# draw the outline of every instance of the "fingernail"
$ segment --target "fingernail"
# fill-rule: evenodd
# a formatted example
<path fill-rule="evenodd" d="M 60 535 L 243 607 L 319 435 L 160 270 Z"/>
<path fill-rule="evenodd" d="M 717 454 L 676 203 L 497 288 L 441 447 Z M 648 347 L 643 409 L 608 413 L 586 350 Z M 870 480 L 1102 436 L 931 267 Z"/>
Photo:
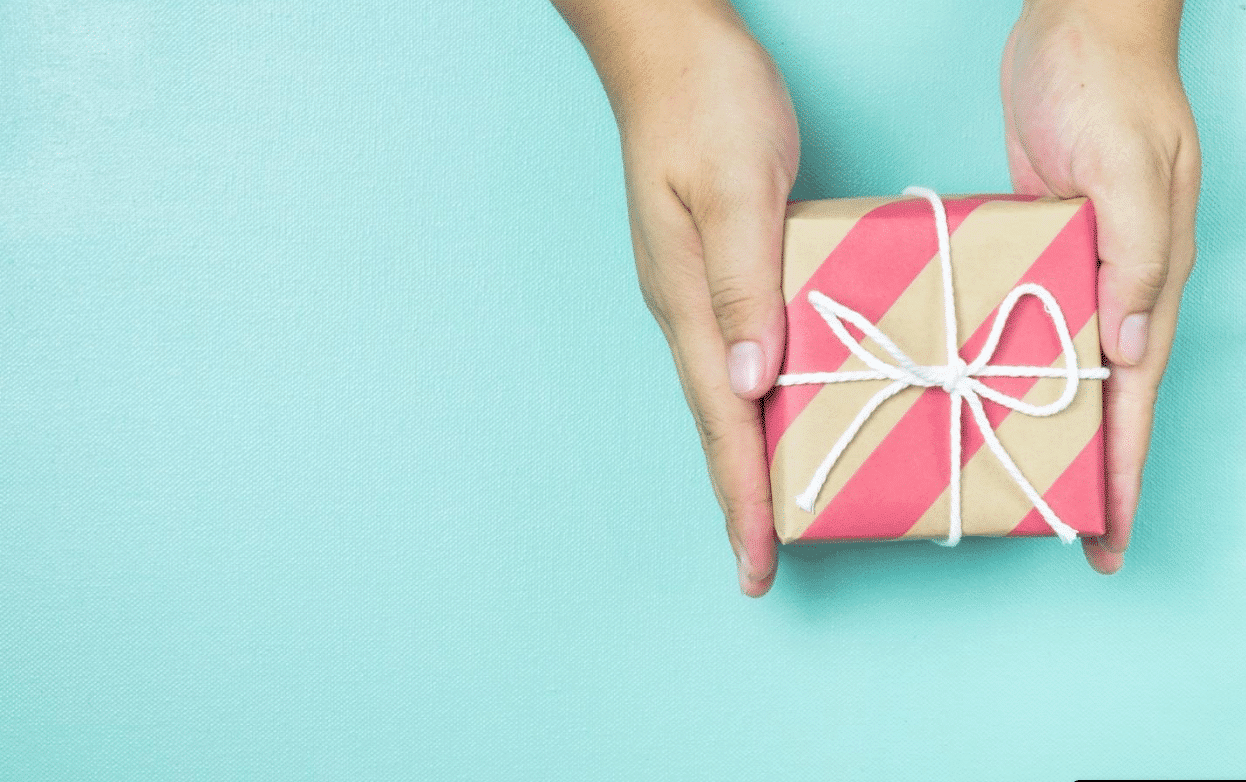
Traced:
<path fill-rule="evenodd" d="M 763 366 L 763 356 L 759 343 L 752 341 L 743 341 L 733 344 L 730 348 L 728 358 L 728 367 L 731 390 L 738 395 L 746 395 L 754 392 L 761 378 Z"/>
<path fill-rule="evenodd" d="M 1142 360 L 1146 347 L 1148 336 L 1148 313 L 1136 313 L 1126 317 L 1121 324 L 1118 339 L 1118 350 L 1122 358 L 1130 365 L 1136 365 Z"/>

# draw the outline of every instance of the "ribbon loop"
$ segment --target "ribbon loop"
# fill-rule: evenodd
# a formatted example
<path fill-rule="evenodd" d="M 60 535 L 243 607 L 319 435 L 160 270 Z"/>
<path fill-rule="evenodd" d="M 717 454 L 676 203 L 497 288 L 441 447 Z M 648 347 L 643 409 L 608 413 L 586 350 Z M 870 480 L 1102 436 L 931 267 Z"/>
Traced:
<path fill-rule="evenodd" d="M 1058 537 L 1067 544 L 1076 538 L 1076 531 L 1061 521 L 1021 472 L 992 429 L 980 399 L 985 398 L 1023 414 L 1042 417 L 1054 415 L 1070 407 L 1081 379 L 1104 379 L 1109 375 L 1106 367 L 1080 368 L 1068 326 L 1057 300 L 1044 286 L 1026 282 L 1015 287 L 1000 305 L 982 349 L 971 363 L 959 356 L 950 260 L 950 241 L 945 210 L 939 196 L 928 188 L 908 187 L 903 194 L 921 196 L 930 203 L 934 212 L 943 280 L 947 364 L 939 366 L 919 366 L 865 316 L 815 290 L 806 298 L 848 350 L 869 367 L 868 371 L 826 372 L 780 375 L 776 385 L 821 384 L 885 379 L 893 381 L 873 396 L 839 438 L 795 502 L 804 510 L 813 514 L 818 495 L 835 463 L 865 423 L 884 402 L 908 387 L 939 387 L 948 394 L 951 404 L 950 434 L 951 502 L 948 539 L 939 543 L 955 546 L 961 536 L 961 401 L 965 402 L 988 447 Z M 1027 295 L 1039 298 L 1056 331 L 1061 347 L 1062 368 L 1031 366 L 1003 366 L 990 364 L 1008 319 L 1020 298 Z M 1047 405 L 1035 405 L 997 390 L 977 379 L 984 376 L 1033 377 L 1064 377 L 1064 388 L 1059 398 Z M 860 344 L 844 326 L 845 321 L 855 326 L 897 362 L 890 365 Z"/>

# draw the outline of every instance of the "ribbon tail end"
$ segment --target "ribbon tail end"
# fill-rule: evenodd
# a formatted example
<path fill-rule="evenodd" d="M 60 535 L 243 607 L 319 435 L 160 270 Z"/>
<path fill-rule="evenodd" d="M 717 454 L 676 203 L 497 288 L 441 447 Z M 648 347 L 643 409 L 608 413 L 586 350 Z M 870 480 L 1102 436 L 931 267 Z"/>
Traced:
<path fill-rule="evenodd" d="M 795 503 L 800 509 L 812 514 L 814 511 L 814 506 L 816 499 L 816 495 L 810 496 L 810 492 L 806 492 L 799 495 L 795 498 Z"/>
<path fill-rule="evenodd" d="M 938 545 L 949 548 L 957 546 L 960 541 L 960 535 L 949 535 L 948 539 L 932 539 L 932 542 Z"/>

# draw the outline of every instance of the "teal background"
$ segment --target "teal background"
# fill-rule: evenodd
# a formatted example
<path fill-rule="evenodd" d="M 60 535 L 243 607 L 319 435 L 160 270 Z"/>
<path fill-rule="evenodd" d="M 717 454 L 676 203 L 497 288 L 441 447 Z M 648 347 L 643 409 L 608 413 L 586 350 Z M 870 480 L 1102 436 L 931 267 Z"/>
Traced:
<path fill-rule="evenodd" d="M 1162 401 L 1133 548 L 1123 573 L 1104 579 L 1054 539 L 839 546 L 784 551 L 774 592 L 757 602 L 738 595 L 732 558 L 666 346 L 636 291 L 613 117 L 585 54 L 557 14 L 544 2 L 8 2 L 0 15 L 0 780 L 739 780 L 780 779 L 1048 780 L 1126 776 L 1227 776 L 1246 772 L 1246 527 L 1244 431 L 1246 240 L 1246 3 L 1189 1 L 1181 60 L 1205 148 L 1200 252 Z M 1020 3 L 750 0 L 739 7 L 789 79 L 805 140 L 796 198 L 892 193 L 913 182 L 956 192 L 1007 190 L 996 77 L 1000 49 Z"/>

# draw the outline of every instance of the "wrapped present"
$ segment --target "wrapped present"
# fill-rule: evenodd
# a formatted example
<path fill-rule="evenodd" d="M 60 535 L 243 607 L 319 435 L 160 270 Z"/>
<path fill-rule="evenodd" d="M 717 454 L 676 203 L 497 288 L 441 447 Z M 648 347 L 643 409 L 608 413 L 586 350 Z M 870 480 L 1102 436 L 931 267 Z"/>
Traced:
<path fill-rule="evenodd" d="M 795 202 L 789 205 L 785 234 L 783 284 L 787 304 L 788 342 L 778 386 L 764 399 L 764 419 L 777 533 L 781 541 L 926 538 L 954 544 L 961 536 L 1058 535 L 1063 541 L 1104 533 L 1104 483 L 1101 380 L 1106 377 L 1098 339 L 1094 218 L 1091 202 L 1009 195 L 942 198 L 924 188 L 908 188 L 904 197 Z"/>

